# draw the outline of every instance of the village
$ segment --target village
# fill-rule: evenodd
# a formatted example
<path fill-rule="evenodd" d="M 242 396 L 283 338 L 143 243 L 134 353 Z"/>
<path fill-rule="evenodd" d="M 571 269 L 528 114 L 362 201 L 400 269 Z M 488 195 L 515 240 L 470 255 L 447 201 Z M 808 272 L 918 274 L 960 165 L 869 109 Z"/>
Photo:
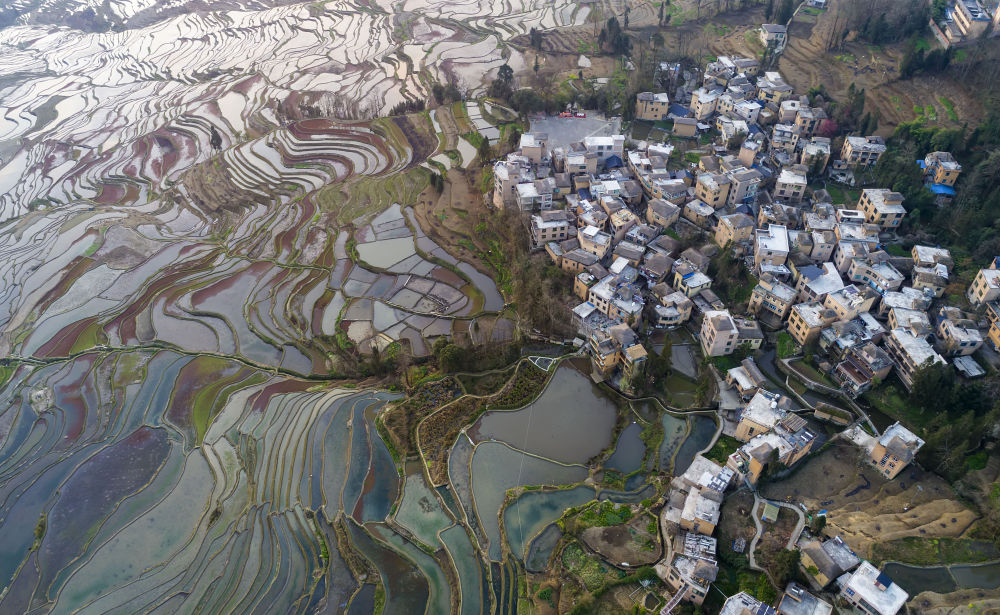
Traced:
<path fill-rule="evenodd" d="M 656 69 L 663 91 L 638 93 L 630 135 L 613 119 L 580 138 L 580 112 L 535 120 L 515 151 L 493 165 L 493 206 L 523 211 L 532 250 L 545 251 L 555 266 L 573 276 L 573 293 L 580 303 L 565 306 L 578 335 L 575 343 L 590 357 L 592 377 L 626 394 L 638 395 L 649 380 L 650 339 L 675 330 L 689 331 L 719 386 L 717 407 L 725 435 L 739 444 L 722 464 L 701 455 L 675 479 L 659 520 L 666 549 L 655 570 L 672 592 L 660 613 L 667 615 L 683 601 L 701 605 L 719 573 L 717 550 L 745 551 L 746 540 L 720 545 L 714 536 L 726 490 L 751 490 L 755 523 L 774 521 L 781 506 L 800 517 L 787 545 L 798 550 L 810 588 L 791 581 L 774 607 L 744 592 L 728 597 L 721 612 L 727 615 L 750 614 L 827 615 L 835 603 L 872 615 L 895 615 L 909 597 L 888 575 L 857 555 L 842 537 L 809 531 L 806 506 L 762 499 L 755 489 L 763 477 L 793 468 L 826 441 L 801 415 L 802 403 L 773 389 L 752 356 L 763 347 L 786 346 L 783 355 L 809 356 L 805 380 L 836 394 L 850 410 L 824 405 L 813 410 L 844 430 L 831 437 L 857 446 L 857 455 L 890 482 L 909 466 L 925 442 L 899 421 L 879 431 L 854 399 L 879 386 L 893 373 L 907 390 L 922 369 L 941 364 L 967 380 L 983 376 L 988 370 L 971 356 L 988 341 L 994 351 L 1000 344 L 1000 257 L 982 265 L 960 307 L 944 298 L 954 262 L 948 248 L 917 244 L 904 252 L 896 232 L 908 212 L 902 193 L 871 184 L 872 170 L 888 147 L 883 137 L 860 134 L 837 138 L 826 129 L 827 116 L 815 94 L 796 93 L 777 71 L 763 70 L 758 59 L 722 56 L 708 63 L 700 75 L 665 62 Z M 927 151 L 918 164 L 938 207 L 948 206 L 963 166 L 948 151 Z M 723 259 L 740 269 L 744 285 L 715 292 L 711 265 Z M 785 46 L 786 27 L 766 23 L 758 30 L 762 45 L 778 51 Z"/>

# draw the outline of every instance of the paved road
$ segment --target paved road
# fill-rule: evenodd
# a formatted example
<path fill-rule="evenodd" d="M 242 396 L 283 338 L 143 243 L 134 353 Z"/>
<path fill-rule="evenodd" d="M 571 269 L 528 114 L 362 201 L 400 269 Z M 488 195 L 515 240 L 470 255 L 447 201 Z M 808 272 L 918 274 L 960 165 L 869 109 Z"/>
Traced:
<path fill-rule="evenodd" d="M 755 524 L 756 532 L 748 548 L 748 557 L 750 567 L 755 570 L 764 571 L 762 567 L 757 564 L 754 553 L 756 546 L 763 533 L 763 528 L 759 518 L 758 511 L 761 504 L 765 502 L 773 504 L 777 506 L 795 511 L 798 517 L 798 521 L 786 545 L 786 549 L 793 549 L 801 533 L 804 529 L 805 521 L 805 515 L 800 508 L 792 504 L 764 499 L 755 491 L 753 492 L 754 498 L 754 505 L 752 511 L 752 518 Z"/>
<path fill-rule="evenodd" d="M 549 134 L 549 148 L 563 147 L 589 136 L 608 136 L 620 133 L 621 118 L 607 119 L 592 111 L 587 111 L 588 118 L 561 118 L 557 116 L 531 117 L 530 122 L 530 131 L 535 132 L 541 132 Z"/>

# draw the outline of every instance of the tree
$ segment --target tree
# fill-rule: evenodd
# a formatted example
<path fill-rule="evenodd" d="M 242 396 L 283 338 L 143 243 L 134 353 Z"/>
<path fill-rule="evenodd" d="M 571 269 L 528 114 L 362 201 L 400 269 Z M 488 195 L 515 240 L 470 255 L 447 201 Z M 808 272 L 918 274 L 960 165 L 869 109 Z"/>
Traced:
<path fill-rule="evenodd" d="M 796 549 L 790 550 L 786 549 L 778 552 L 774 557 L 772 568 L 775 583 L 780 587 L 784 587 L 789 581 L 794 580 L 798 573 L 798 568 L 801 557 L 800 551 Z"/>
<path fill-rule="evenodd" d="M 511 67 L 505 63 L 499 67 L 497 76 L 490 86 L 488 95 L 505 100 L 509 100 L 513 92 L 513 83 L 514 73 Z"/>
<path fill-rule="evenodd" d="M 769 22 L 771 18 L 774 13 L 774 0 L 768 0 L 765 9 L 765 22 Z"/>
<path fill-rule="evenodd" d="M 913 382 L 910 392 L 910 401 L 924 411 L 941 407 L 943 398 L 948 397 L 954 388 L 954 374 L 950 367 L 945 364 L 933 362 L 929 359 L 915 371 L 912 378 Z"/>
<path fill-rule="evenodd" d="M 820 532 L 822 531 L 826 524 L 826 515 L 815 514 L 810 523 L 810 532 L 815 536 L 819 536 Z"/>
<path fill-rule="evenodd" d="M 492 150 L 490 146 L 489 141 L 486 137 L 481 137 L 481 140 L 477 148 L 477 153 L 480 163 L 484 164 L 492 158 Z"/>
<path fill-rule="evenodd" d="M 777 12 L 775 19 L 775 23 L 784 24 L 788 22 L 792 17 L 795 9 L 794 0 L 783 0 Z"/>
<path fill-rule="evenodd" d="M 665 336 L 663 348 L 661 350 L 659 354 L 665 368 L 665 373 L 669 374 L 672 370 L 672 338 L 669 332 Z"/>

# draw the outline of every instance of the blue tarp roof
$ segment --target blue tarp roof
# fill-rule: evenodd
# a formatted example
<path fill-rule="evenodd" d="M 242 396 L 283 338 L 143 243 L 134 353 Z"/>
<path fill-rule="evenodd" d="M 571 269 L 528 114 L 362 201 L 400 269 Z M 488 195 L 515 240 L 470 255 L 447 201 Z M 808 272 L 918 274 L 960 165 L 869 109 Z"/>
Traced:
<path fill-rule="evenodd" d="M 926 165 L 924 160 L 918 160 L 917 162 L 921 169 L 925 169 L 926 167 Z"/>
<path fill-rule="evenodd" d="M 588 188 L 583 188 L 578 191 L 578 196 L 582 199 L 588 200 L 592 200 L 593 198 Z"/>
<path fill-rule="evenodd" d="M 953 196 L 957 193 L 953 187 L 942 184 L 937 183 L 928 184 L 928 189 L 935 194 L 943 194 Z"/>
<path fill-rule="evenodd" d="M 684 117 L 688 116 L 692 112 L 688 108 L 681 105 L 677 103 L 669 104 L 668 113 L 675 115 L 679 117 Z"/>
<path fill-rule="evenodd" d="M 622 159 L 616 155 L 612 155 L 607 157 L 605 163 L 606 168 L 610 169 L 613 168 L 619 168 L 624 166 Z"/>

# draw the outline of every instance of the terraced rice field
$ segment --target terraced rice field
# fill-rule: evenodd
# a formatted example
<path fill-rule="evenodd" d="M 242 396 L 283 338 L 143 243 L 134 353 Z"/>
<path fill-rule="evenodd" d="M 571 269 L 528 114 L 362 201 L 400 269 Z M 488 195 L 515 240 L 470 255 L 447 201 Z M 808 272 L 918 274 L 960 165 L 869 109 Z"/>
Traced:
<path fill-rule="evenodd" d="M 400 101 L 428 99 L 431 82 L 453 80 L 463 91 L 482 92 L 506 57 L 522 69 L 506 42 L 532 29 L 583 24 L 589 9 L 565 0 L 491 3 L 412 0 L 389 2 L 253 0 L 15 0 L 3 8 L 18 15 L 16 25 L 0 28 L 0 358 L 0 483 L 0 613 L 366 612 L 375 602 L 379 583 L 389 612 L 471 614 L 509 607 L 515 566 L 490 567 L 483 554 L 500 545 L 497 513 L 489 529 L 476 517 L 470 443 L 465 475 L 458 466 L 451 487 L 435 490 L 419 471 L 404 476 L 376 428 L 375 417 L 393 395 L 337 387 L 331 383 L 356 374 L 349 359 L 378 350 L 426 355 L 439 337 L 479 329 L 495 339 L 510 338 L 515 325 L 500 315 L 506 301 L 491 279 L 425 236 L 410 208 L 428 184 L 430 169 L 452 164 L 431 114 L 378 118 Z M 580 464 L 562 466 L 552 480 L 579 482 L 587 470 Z M 488 138 L 495 130 L 475 102 L 469 118 Z M 475 148 L 460 140 L 456 150 L 465 167 L 475 158 Z"/>

